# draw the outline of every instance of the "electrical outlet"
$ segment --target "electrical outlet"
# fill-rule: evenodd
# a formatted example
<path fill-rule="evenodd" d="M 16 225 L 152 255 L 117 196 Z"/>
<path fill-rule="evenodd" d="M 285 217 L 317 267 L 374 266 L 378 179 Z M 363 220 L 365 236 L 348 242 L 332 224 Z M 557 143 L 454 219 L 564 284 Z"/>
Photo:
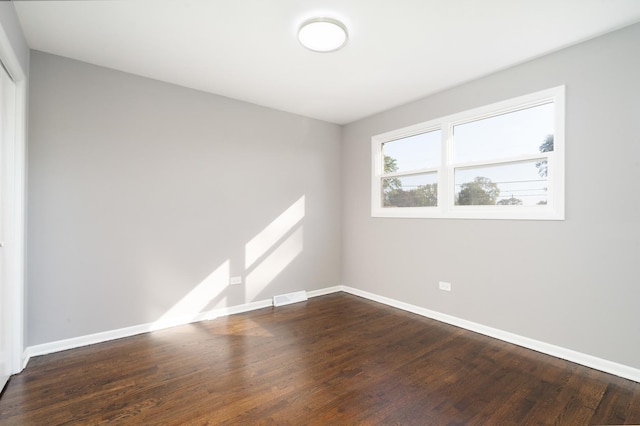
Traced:
<path fill-rule="evenodd" d="M 439 281 L 439 289 L 445 291 L 451 291 L 451 283 L 441 281 L 440 283 Z"/>
<path fill-rule="evenodd" d="M 229 285 L 238 285 L 242 283 L 242 277 L 238 276 L 234 277 L 231 277 L 229 280 Z"/>

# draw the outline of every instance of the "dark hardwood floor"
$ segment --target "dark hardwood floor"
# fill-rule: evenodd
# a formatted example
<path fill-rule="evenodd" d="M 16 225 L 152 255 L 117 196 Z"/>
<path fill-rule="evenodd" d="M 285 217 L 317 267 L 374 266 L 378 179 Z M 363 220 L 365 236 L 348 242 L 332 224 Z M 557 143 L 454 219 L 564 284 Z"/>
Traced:
<path fill-rule="evenodd" d="M 117 424 L 170 425 L 230 424 L 327 425 L 364 424 L 397 425 L 620 424 L 640 423 L 640 384 L 339 292 L 284 307 L 264 309 L 34 358 L 24 372 L 12 378 L 0 400 L 0 425 Z"/>

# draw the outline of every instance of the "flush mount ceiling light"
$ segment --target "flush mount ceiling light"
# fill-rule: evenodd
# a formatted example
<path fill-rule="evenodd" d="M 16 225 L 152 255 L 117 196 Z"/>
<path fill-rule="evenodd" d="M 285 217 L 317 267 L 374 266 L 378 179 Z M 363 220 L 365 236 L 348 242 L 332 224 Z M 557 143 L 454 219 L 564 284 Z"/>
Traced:
<path fill-rule="evenodd" d="M 312 51 L 319 52 L 333 52 L 343 47 L 346 43 L 348 39 L 348 33 L 345 25 L 336 19 L 326 18 L 314 18 L 307 21 L 302 24 L 298 32 L 298 38 L 301 44 Z"/>

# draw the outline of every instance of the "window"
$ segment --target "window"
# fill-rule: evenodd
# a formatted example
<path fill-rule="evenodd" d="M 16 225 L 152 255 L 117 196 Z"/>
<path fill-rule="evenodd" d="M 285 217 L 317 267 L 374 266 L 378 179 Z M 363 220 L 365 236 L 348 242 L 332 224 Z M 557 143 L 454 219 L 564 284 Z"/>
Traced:
<path fill-rule="evenodd" d="M 564 86 L 543 91 L 379 135 L 372 137 L 372 217 L 407 217 L 564 220 Z"/>
<path fill-rule="evenodd" d="M 437 172 L 441 159 L 441 130 L 433 130 L 382 143 L 381 148 L 384 162 L 383 166 L 382 189 L 383 196 L 381 201 L 383 207 L 422 207 L 437 206 Z"/>

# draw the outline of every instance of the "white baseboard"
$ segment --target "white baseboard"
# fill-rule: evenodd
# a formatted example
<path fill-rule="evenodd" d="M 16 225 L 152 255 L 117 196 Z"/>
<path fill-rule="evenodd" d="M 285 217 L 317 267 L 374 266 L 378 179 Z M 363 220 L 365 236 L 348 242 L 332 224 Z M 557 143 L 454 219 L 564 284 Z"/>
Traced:
<path fill-rule="evenodd" d="M 307 293 L 307 297 L 310 298 L 321 296 L 329 294 L 343 291 L 343 286 L 333 286 L 335 287 L 330 287 L 322 289 L 309 291 Z"/>
<path fill-rule="evenodd" d="M 260 301 L 202 312 L 195 316 L 186 318 L 182 317 L 172 318 L 164 321 L 144 324 L 108 331 L 42 344 L 31 346 L 26 349 L 25 354 L 25 367 L 31 357 L 62 351 L 104 342 L 168 328 L 230 315 L 254 310 L 272 306 L 272 299 Z"/>
<path fill-rule="evenodd" d="M 158 322 L 144 324 L 108 331 L 51 342 L 27 347 L 23 355 L 23 369 L 26 367 L 31 357 L 38 356 L 80 347 L 95 344 L 168 328 L 216 318 L 250 311 L 268 307 L 273 305 L 272 299 L 269 299 L 260 301 L 202 312 L 194 316 L 172 318 Z M 342 286 L 335 286 L 322 289 L 314 290 L 307 292 L 307 296 L 311 298 L 342 291 Z"/>
<path fill-rule="evenodd" d="M 563 359 L 640 383 L 640 369 L 635 368 L 565 348 L 515 334 L 403 302 L 347 286 L 336 286 L 307 292 L 308 299 L 342 291 L 393 307 L 475 332 L 510 343 Z M 25 351 L 23 358 L 25 367 L 31 357 L 47 354 L 132 336 L 157 330 L 259 309 L 272 306 L 272 299 L 269 299 L 230 307 L 213 310 L 201 313 L 193 318 L 177 318 L 161 323 L 150 323 L 42 344 L 28 347 Z"/>
<path fill-rule="evenodd" d="M 565 348 L 490 327 L 410 304 L 350 287 L 342 286 L 343 291 L 351 294 L 432 319 L 507 342 L 579 364 L 640 383 L 640 369 L 635 368 Z"/>

